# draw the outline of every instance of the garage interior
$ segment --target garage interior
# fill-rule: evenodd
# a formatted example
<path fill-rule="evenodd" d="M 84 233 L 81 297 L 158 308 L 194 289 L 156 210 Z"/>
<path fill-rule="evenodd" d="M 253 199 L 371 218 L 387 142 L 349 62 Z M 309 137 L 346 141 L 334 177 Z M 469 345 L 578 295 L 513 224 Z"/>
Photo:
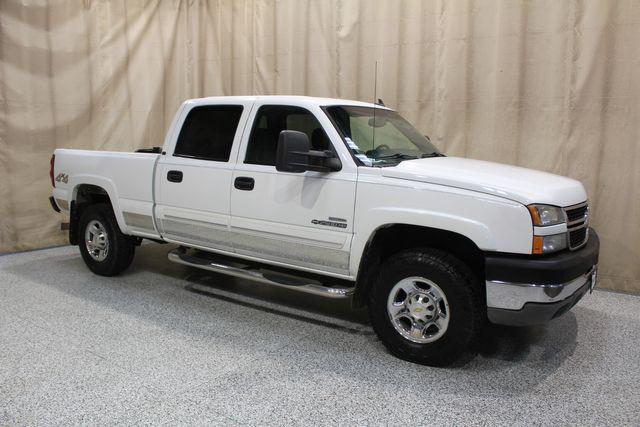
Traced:
<path fill-rule="evenodd" d="M 425 422 L 451 424 L 638 424 L 640 420 L 640 295 L 640 42 L 640 4 L 634 1 L 360 1 L 353 0 L 129 1 L 0 1 L 0 218 L 0 425 L 49 424 L 380 424 Z M 568 313 L 544 326 L 520 328 L 489 327 L 478 350 L 447 369 L 415 365 L 388 355 L 368 324 L 365 312 L 352 310 L 347 302 L 325 300 L 168 263 L 165 256 L 171 245 L 142 244 L 129 271 L 114 279 L 91 275 L 60 225 L 68 220 L 50 209 L 49 158 L 56 147 L 124 151 L 161 145 L 176 108 L 187 98 L 226 95 L 292 94 L 374 101 L 374 66 L 378 61 L 377 96 L 424 132 L 445 154 L 506 163 L 564 175 L 580 180 L 588 190 L 592 223 L 601 240 L 598 287 Z"/>

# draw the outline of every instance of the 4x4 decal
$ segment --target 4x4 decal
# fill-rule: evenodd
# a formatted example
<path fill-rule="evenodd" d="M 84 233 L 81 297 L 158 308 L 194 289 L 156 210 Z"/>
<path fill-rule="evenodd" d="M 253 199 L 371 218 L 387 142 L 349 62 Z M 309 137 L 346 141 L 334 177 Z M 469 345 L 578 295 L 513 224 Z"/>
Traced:
<path fill-rule="evenodd" d="M 68 183 L 68 174 L 62 173 L 60 173 L 56 176 L 55 181 L 57 182 Z"/>

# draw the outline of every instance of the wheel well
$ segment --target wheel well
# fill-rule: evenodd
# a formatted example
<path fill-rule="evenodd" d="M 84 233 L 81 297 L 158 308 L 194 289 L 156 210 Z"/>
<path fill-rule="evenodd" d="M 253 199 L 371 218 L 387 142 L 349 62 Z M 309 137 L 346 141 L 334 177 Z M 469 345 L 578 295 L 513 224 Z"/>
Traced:
<path fill-rule="evenodd" d="M 373 234 L 366 245 L 360 263 L 353 302 L 354 306 L 359 307 L 365 305 L 367 295 L 372 284 L 375 280 L 379 272 L 379 266 L 389 257 L 401 251 L 413 248 L 426 247 L 443 250 L 451 254 L 466 264 L 479 279 L 484 278 L 484 254 L 471 239 L 461 234 L 445 230 L 421 226 L 402 224 L 390 224 L 378 228 Z"/>
<path fill-rule="evenodd" d="M 113 207 L 111 201 L 107 192 L 101 187 L 89 184 L 80 184 L 76 190 L 74 200 L 71 201 L 70 210 L 69 240 L 72 245 L 78 245 L 78 224 L 83 212 L 88 206 L 99 203 L 107 203 Z"/>

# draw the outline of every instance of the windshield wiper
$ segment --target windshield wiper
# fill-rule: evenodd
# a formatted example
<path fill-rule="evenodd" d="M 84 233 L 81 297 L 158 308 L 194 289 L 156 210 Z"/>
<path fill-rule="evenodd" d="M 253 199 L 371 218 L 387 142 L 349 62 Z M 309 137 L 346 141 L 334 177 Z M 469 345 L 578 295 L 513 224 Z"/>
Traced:
<path fill-rule="evenodd" d="M 418 157 L 417 156 L 399 153 L 393 153 L 395 154 L 384 156 L 376 157 L 375 160 L 380 160 L 397 159 L 401 159 L 405 160 L 412 159 L 418 159 Z"/>
<path fill-rule="evenodd" d="M 445 155 L 441 153 L 437 152 L 432 152 L 434 153 L 425 153 L 421 155 L 421 158 L 441 157 L 445 157 Z"/>

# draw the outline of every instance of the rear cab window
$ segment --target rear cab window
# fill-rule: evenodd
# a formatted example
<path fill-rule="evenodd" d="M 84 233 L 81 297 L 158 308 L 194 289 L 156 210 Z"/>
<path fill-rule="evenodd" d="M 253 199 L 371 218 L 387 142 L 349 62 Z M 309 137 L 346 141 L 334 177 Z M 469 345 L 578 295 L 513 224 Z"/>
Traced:
<path fill-rule="evenodd" d="M 228 162 L 237 129 L 243 110 L 243 105 L 209 105 L 205 106 L 196 106 L 190 110 L 181 128 L 173 155 L 179 157 L 183 157 L 214 161 Z"/>

